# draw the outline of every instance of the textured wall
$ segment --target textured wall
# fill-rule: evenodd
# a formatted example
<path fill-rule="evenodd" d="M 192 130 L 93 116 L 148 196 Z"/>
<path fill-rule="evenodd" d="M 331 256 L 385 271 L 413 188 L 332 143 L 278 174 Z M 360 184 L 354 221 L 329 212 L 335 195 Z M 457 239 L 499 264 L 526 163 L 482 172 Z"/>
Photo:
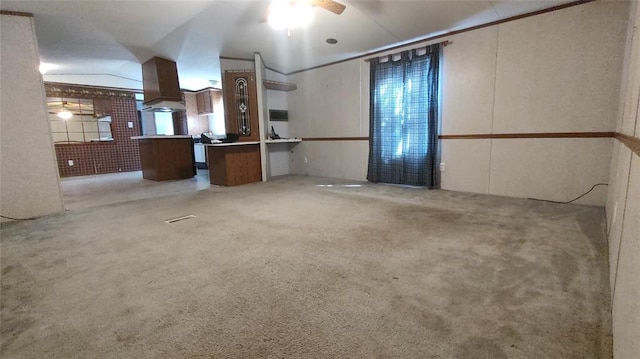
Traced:
<path fill-rule="evenodd" d="M 442 135 L 477 134 L 613 131 L 620 83 L 628 2 L 594 2 L 447 37 L 453 43 L 443 49 L 442 106 Z M 610 138 L 582 139 L 492 139 L 442 140 L 442 162 L 446 163 L 446 171 L 442 173 L 442 189 L 564 201 L 574 198 L 588 190 L 594 183 L 607 182 L 611 150 L 614 140 Z M 292 119 L 289 126 L 296 135 L 304 137 L 351 137 L 368 136 L 369 65 L 361 59 L 291 75 L 288 81 L 297 83 L 298 90 L 290 92 L 288 102 Z M 346 163 L 341 152 L 334 158 L 331 147 L 339 146 L 346 151 L 365 151 L 364 155 L 349 153 L 349 158 L 366 160 L 369 148 L 353 141 L 338 144 L 328 141 L 321 144 L 302 143 L 294 152 L 292 172 L 312 175 L 349 173 L 348 179 L 365 180 L 367 163 Z M 578 203 L 604 205 L 607 188 L 597 187 L 591 194 L 581 199 Z M 312 164 L 310 157 L 323 162 Z M 296 154 L 307 157 L 307 163 Z"/>
<path fill-rule="evenodd" d="M 55 144 L 57 163 L 61 177 L 77 176 L 141 170 L 138 143 L 130 137 L 140 135 L 140 128 L 135 99 L 114 97 L 111 100 L 112 112 L 111 119 L 113 142 L 73 144 Z M 74 165 L 69 167 L 68 160 L 73 160 Z M 133 122 L 133 128 L 128 128 L 128 122 Z"/>
<path fill-rule="evenodd" d="M 297 84 L 298 90 L 288 92 L 289 119 L 289 130 L 291 134 L 300 137 L 365 137 L 369 135 L 368 100 L 368 85 L 369 79 L 368 66 L 362 59 L 358 59 L 289 76 L 289 81 Z M 293 148 L 291 167 L 292 173 L 357 180 L 366 180 L 368 149 L 368 141 L 304 141 Z"/>
<path fill-rule="evenodd" d="M 269 157 L 268 162 L 270 167 L 269 172 L 269 176 L 276 176 L 285 175 L 291 173 L 290 167 L 291 159 L 290 150 L 294 150 L 299 145 L 281 144 L 271 144 L 267 146 Z M 273 90 L 267 90 L 266 101 L 266 105 L 267 109 L 275 109 L 288 110 L 288 105 L 287 99 L 288 97 L 288 92 Z M 272 126 L 278 135 L 285 138 L 292 137 L 296 137 L 295 133 L 291 133 L 289 127 L 289 121 L 269 121 L 267 117 L 265 130 L 268 136 Z M 267 69 L 265 77 L 269 80 L 286 82 L 288 77 Z"/>
<path fill-rule="evenodd" d="M 452 37 L 453 44 L 444 49 L 442 134 L 481 134 L 614 131 L 614 118 L 610 115 L 616 111 L 622 61 L 627 3 L 594 2 L 462 34 Z M 594 183 L 607 183 L 612 139 L 608 138 L 589 139 L 482 139 L 442 141 L 442 162 L 446 163 L 446 171 L 441 175 L 443 189 L 562 201 L 570 200 L 589 190 Z M 577 202 L 604 205 L 607 188 L 598 186 L 592 193 Z"/>
<path fill-rule="evenodd" d="M 63 211 L 63 205 L 51 136 L 50 134 L 43 81 L 38 70 L 39 58 L 32 17 L 6 15 L 2 14 L 0 23 L 2 36 L 0 58 L 1 113 L 0 118 L 0 215 L 17 218 L 27 218 Z"/>
<path fill-rule="evenodd" d="M 607 206 L 610 264 L 610 279 L 613 301 L 614 357 L 622 359 L 637 358 L 640 351 L 640 279 L 640 216 L 640 156 L 618 141 L 614 146 Z M 634 1 L 627 33 L 627 47 L 624 71 L 622 77 L 623 86 L 619 102 L 618 120 L 616 130 L 626 135 L 633 136 L 640 142 L 640 33 L 637 27 L 640 23 L 640 6 Z"/>

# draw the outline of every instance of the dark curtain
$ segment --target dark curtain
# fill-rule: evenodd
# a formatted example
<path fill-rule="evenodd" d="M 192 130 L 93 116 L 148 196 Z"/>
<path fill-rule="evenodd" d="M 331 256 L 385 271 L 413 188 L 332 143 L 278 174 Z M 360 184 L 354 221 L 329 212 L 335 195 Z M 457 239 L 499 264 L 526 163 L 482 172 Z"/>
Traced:
<path fill-rule="evenodd" d="M 438 142 L 438 123 L 440 44 L 428 46 L 424 55 L 418 55 L 414 49 L 400 53 L 400 60 L 381 62 L 377 58 L 370 62 L 370 119 L 369 158 L 367 179 L 372 182 L 403 184 L 437 188 L 436 158 Z"/>

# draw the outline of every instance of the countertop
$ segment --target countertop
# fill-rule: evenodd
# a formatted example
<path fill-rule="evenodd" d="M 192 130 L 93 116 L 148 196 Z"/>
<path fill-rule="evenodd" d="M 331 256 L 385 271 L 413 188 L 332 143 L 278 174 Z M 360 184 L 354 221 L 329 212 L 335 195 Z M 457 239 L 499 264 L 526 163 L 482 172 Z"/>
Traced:
<path fill-rule="evenodd" d="M 134 136 L 130 138 L 133 140 L 154 139 L 192 139 L 192 135 L 148 135 L 146 136 Z"/>
<path fill-rule="evenodd" d="M 239 142 L 225 143 L 221 143 L 203 144 L 206 146 L 218 147 L 231 146 L 247 145 L 251 145 L 260 144 L 260 142 L 258 141 L 247 141 L 243 142 L 237 141 Z"/>

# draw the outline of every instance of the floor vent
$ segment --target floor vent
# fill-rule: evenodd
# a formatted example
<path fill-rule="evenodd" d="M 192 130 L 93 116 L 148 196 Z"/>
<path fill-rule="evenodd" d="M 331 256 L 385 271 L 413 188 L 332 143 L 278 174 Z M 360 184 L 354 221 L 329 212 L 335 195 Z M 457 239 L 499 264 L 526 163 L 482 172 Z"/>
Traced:
<path fill-rule="evenodd" d="M 179 217 L 171 219 L 165 221 L 165 223 L 171 224 L 177 222 L 194 218 L 196 218 L 196 216 L 194 215 L 187 215 L 185 216 Z"/>

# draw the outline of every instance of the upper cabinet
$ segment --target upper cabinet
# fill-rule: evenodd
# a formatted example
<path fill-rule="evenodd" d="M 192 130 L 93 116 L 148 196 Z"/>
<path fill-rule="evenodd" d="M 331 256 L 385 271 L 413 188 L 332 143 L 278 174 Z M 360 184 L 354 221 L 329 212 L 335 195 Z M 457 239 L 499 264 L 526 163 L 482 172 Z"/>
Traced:
<path fill-rule="evenodd" d="M 197 111 L 199 115 L 207 115 L 215 113 L 215 106 L 221 99 L 222 95 L 220 90 L 213 90 L 209 89 L 196 93 Z"/>
<path fill-rule="evenodd" d="M 93 107 L 94 113 L 96 118 L 103 118 L 111 115 L 111 99 L 107 98 L 96 98 L 94 99 L 93 100 Z"/>

